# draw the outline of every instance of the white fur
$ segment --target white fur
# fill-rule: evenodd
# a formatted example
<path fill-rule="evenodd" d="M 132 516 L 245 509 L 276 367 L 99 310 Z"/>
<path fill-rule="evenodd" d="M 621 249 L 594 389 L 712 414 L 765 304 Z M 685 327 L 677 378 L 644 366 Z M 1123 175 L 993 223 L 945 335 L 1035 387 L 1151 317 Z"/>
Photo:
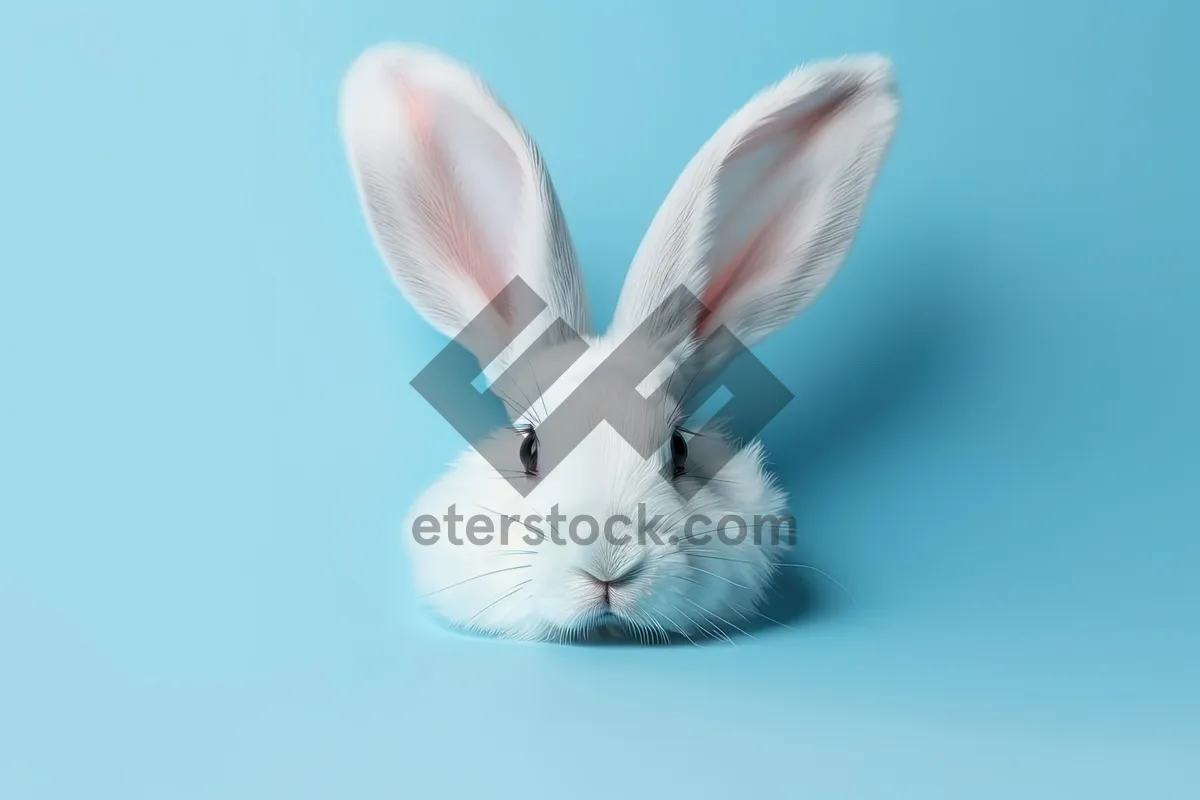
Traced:
<path fill-rule="evenodd" d="M 587 337 L 588 351 L 540 396 L 518 423 L 535 423 L 555 409 L 636 326 L 648 319 L 660 337 L 683 331 L 689 348 L 703 347 L 722 324 L 748 345 L 786 324 L 825 287 L 845 258 L 900 111 L 888 61 L 877 56 L 829 61 L 798 70 L 754 98 L 724 124 L 689 164 L 659 212 L 635 257 L 609 333 L 592 336 L 574 252 L 555 194 L 534 144 L 471 70 L 423 47 L 384 44 L 366 51 L 351 68 L 343 85 L 341 119 L 347 151 L 370 230 L 400 289 L 439 331 L 453 337 L 515 276 L 524 279 L 549 305 L 542 324 L 529 327 L 512 354 L 556 316 Z M 532 478 L 533 490 L 524 498 L 472 447 L 414 503 L 405 528 L 417 586 L 436 612 L 455 626 L 521 639 L 565 639 L 588 633 L 601 622 L 644 636 L 675 635 L 691 638 L 748 626 L 789 544 L 768 534 L 735 542 L 681 540 L 684 520 L 785 514 L 786 498 L 765 469 L 759 443 L 742 448 L 713 480 L 686 502 L 661 475 L 661 460 L 644 458 L 603 422 L 548 475 Z M 566 519 L 636 517 L 638 506 L 677 524 L 662 532 L 663 542 L 617 544 L 603 535 L 586 545 L 560 529 L 561 544 L 539 540 L 518 523 L 486 545 L 451 542 L 443 523 L 437 544 L 419 544 L 413 533 L 420 516 L 442 518 L 452 506 L 463 516 L 544 518 L 555 505 Z M 657 443 L 675 427 L 676 397 L 665 397 L 661 405 L 626 423 Z M 680 284 L 702 299 L 710 312 L 702 319 L 655 309 Z M 519 468 L 520 435 L 502 428 L 486 444 Z M 665 355 L 657 380 L 670 380 L 680 355 Z M 604 591 L 591 576 L 613 581 L 609 613 L 602 615 Z M 494 378 L 512 356 L 480 365 Z M 505 335 L 502 314 L 492 319 L 496 335 Z M 596 409 L 612 407 L 597 395 Z"/>

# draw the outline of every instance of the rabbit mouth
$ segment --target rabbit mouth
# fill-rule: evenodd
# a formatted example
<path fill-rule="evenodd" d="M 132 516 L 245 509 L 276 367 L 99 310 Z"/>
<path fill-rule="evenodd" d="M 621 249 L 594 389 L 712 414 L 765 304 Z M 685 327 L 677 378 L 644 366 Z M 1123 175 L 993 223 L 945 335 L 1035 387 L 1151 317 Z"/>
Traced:
<path fill-rule="evenodd" d="M 628 640 L 630 633 L 630 629 L 625 620 L 610 608 L 604 608 L 594 614 L 586 624 L 582 633 L 584 638 L 589 641 L 617 641 Z"/>

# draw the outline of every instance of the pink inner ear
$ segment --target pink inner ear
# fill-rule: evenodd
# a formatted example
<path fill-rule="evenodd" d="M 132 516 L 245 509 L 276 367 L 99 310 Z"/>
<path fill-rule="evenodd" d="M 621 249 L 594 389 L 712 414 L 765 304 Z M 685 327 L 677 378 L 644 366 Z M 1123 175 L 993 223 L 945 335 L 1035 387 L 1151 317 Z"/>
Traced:
<path fill-rule="evenodd" d="M 428 197 L 415 198 L 414 207 L 424 218 L 424 226 L 436 240 L 439 249 L 468 280 L 478 286 L 487 302 L 491 302 L 504 288 L 500 261 L 487 245 L 455 180 L 454 170 L 437 135 L 435 115 L 436 109 L 428 96 L 401 82 L 397 88 L 419 146 L 425 155 L 424 162 L 428 169 L 429 183 L 422 182 L 422 190 Z M 503 314 L 508 315 L 508 309 L 500 309 Z"/>
<path fill-rule="evenodd" d="M 756 176 L 731 205 L 730 218 L 749 205 L 748 201 L 753 195 L 763 192 L 770 181 L 778 178 L 780 169 L 799 156 L 804 149 L 857 94 L 857 88 L 851 87 L 834 93 L 817 106 L 795 117 L 778 119 L 751 130 L 733 146 L 718 170 L 718 181 L 738 163 L 765 146 L 782 141 L 781 152 Z M 776 233 L 780 221 L 800 198 L 789 195 L 783 198 L 767 219 L 725 263 L 714 270 L 714 274 L 701 298 L 702 307 L 696 323 L 695 334 L 700 339 L 711 333 L 712 319 L 746 283 L 761 275 L 768 266 L 765 259 L 759 257 Z M 732 219 L 718 220 L 712 239 L 718 243 L 727 238 Z"/>

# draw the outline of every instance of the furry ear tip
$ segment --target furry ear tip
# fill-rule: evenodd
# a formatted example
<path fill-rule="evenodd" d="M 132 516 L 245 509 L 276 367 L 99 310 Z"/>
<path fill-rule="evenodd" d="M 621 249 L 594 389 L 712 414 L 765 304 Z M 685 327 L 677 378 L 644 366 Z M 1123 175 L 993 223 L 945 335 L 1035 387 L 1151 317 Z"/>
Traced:
<path fill-rule="evenodd" d="M 887 56 L 881 53 L 874 53 L 855 57 L 855 69 L 861 74 L 864 85 L 878 89 L 881 93 L 898 100 L 899 89 L 893 61 Z"/>
<path fill-rule="evenodd" d="M 882 54 L 872 54 L 860 58 L 859 64 L 864 78 L 864 86 L 874 91 L 891 105 L 897 114 L 901 103 L 901 94 L 898 79 L 893 61 L 888 57 Z"/>
<path fill-rule="evenodd" d="M 901 105 L 901 96 L 893 61 L 887 56 L 881 53 L 866 53 L 846 56 L 828 65 L 835 74 L 835 79 L 848 80 L 855 88 L 858 95 L 869 99 L 882 119 L 893 125 L 898 121 Z"/>
<path fill-rule="evenodd" d="M 384 64 L 410 63 L 424 61 L 444 62 L 448 60 L 444 53 L 421 43 L 394 41 L 384 41 L 370 45 L 363 49 L 351 63 L 348 72 L 352 73 Z"/>
<path fill-rule="evenodd" d="M 352 93 L 357 87 L 370 86 L 386 76 L 413 75 L 423 75 L 437 82 L 459 80 L 457 74 L 470 71 L 461 64 L 446 54 L 434 48 L 418 43 L 386 41 L 368 46 L 357 55 L 344 72 L 340 88 L 342 96 Z"/>
<path fill-rule="evenodd" d="M 867 90 L 878 90 L 885 95 L 897 95 L 897 85 L 893 61 L 883 53 L 873 53 L 848 54 L 838 58 L 802 64 L 795 68 L 789 77 L 809 79 L 822 77 L 835 79 L 848 80 Z"/>
<path fill-rule="evenodd" d="M 873 83 L 886 83 L 891 81 L 894 74 L 894 64 L 891 58 L 880 52 L 865 52 L 848 54 L 833 62 L 843 70 L 859 75 L 866 81 Z"/>
<path fill-rule="evenodd" d="M 471 95 L 475 88 L 476 79 L 470 70 L 442 52 L 422 44 L 387 41 L 368 46 L 347 67 L 338 89 L 339 124 L 349 142 L 356 146 L 381 146 L 394 142 L 401 135 L 397 127 L 400 119 L 412 115 L 420 116 L 424 107 L 419 101 L 421 96 L 431 92 L 435 94 Z M 419 91 L 404 92 L 405 102 L 398 105 L 399 89 L 403 83 L 411 88 L 420 87 Z"/>
<path fill-rule="evenodd" d="M 894 64 L 891 58 L 882 52 L 868 52 L 866 53 L 848 55 L 846 60 L 860 71 L 890 79 L 894 72 Z"/>

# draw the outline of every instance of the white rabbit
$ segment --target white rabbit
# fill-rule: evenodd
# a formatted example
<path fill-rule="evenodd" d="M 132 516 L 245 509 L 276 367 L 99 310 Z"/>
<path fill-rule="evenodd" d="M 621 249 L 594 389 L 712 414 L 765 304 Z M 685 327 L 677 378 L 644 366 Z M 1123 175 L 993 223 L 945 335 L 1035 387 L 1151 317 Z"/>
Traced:
<path fill-rule="evenodd" d="M 824 289 L 846 256 L 900 115 L 890 62 L 876 55 L 831 60 L 800 68 L 759 94 L 723 124 L 690 162 L 655 217 L 634 259 L 608 333 L 593 335 L 574 250 L 552 185 L 534 143 L 472 70 L 426 47 L 385 43 L 368 49 L 350 68 L 342 86 L 340 119 L 349 162 L 373 239 L 403 294 L 436 329 L 453 338 L 478 317 L 483 333 L 467 342 L 488 381 L 502 379 L 527 349 L 532 383 L 514 379 L 505 395 L 514 421 L 461 454 L 446 474 L 416 500 L 405 527 L 417 588 L 441 617 L 458 628 L 523 639 L 576 640 L 601 631 L 620 631 L 643 638 L 694 639 L 748 627 L 790 544 L 787 535 L 716 536 L 712 525 L 728 516 L 747 521 L 785 515 L 786 497 L 763 467 L 761 445 L 731 446 L 718 474 L 682 493 L 676 481 L 691 481 L 697 440 L 685 426 L 687 393 L 699 367 L 719 366 L 730 353 L 714 333 L 724 329 L 747 347 L 786 324 Z M 586 381 L 636 331 L 641 357 L 618 365 L 654 391 L 649 402 L 631 404 L 619 381 Z M 535 325 L 493 300 L 517 277 L 546 304 Z M 591 429 L 581 443 L 550 435 L 540 425 L 569 399 L 577 422 Z M 490 517 L 465 537 L 462 518 L 453 537 L 445 516 L 455 514 Z M 663 304 L 681 286 L 702 302 L 700 307 Z M 639 518 L 661 520 L 651 536 L 632 529 Z M 550 324 L 558 319 L 582 336 L 582 342 Z M 676 379 L 686 360 L 690 379 Z M 535 353 L 530 342 L 547 330 Z M 497 356 L 496 343 L 514 342 Z"/>

